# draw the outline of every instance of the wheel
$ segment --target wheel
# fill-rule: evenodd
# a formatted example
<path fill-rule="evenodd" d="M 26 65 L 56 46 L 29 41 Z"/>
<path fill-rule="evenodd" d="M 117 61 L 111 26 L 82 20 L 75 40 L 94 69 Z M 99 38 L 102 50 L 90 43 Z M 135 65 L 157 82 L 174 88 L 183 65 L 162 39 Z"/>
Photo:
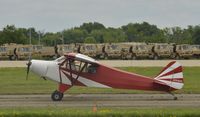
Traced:
<path fill-rule="evenodd" d="M 12 60 L 16 60 L 17 57 L 14 55 L 8 57 L 10 58 L 8 59 Z"/>
<path fill-rule="evenodd" d="M 153 60 L 158 60 L 159 56 L 158 58 L 158 55 L 155 54 L 153 58 L 155 59 Z"/>
<path fill-rule="evenodd" d="M 108 55 L 106 54 L 104 54 L 104 59 L 107 60 L 108 60 Z"/>
<path fill-rule="evenodd" d="M 136 60 L 137 58 L 137 57 L 134 53 L 132 56 L 132 60 Z"/>
<path fill-rule="evenodd" d="M 179 98 L 175 96 L 173 99 L 176 100 Z"/>
<path fill-rule="evenodd" d="M 51 96 L 52 100 L 55 101 L 61 101 L 63 97 L 63 93 L 60 92 L 56 90 L 56 91 L 53 92 Z"/>
<path fill-rule="evenodd" d="M 175 58 L 177 60 L 181 59 L 179 58 L 181 57 L 177 54 Z"/>

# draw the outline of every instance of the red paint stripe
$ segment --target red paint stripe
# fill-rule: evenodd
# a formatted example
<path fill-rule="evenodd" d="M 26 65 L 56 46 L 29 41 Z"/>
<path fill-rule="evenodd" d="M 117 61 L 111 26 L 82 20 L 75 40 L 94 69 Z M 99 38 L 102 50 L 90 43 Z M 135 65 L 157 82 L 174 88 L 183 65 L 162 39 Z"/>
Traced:
<path fill-rule="evenodd" d="M 172 82 L 183 83 L 183 78 L 175 78 L 169 79 L 165 78 L 167 79 L 159 79 L 162 80 L 171 81 Z"/>
<path fill-rule="evenodd" d="M 60 83 L 59 86 L 59 92 L 63 93 L 70 88 L 71 88 L 71 85 L 68 85 Z"/>
<path fill-rule="evenodd" d="M 162 75 L 163 76 L 159 76 L 161 77 L 170 75 L 182 72 L 182 66 L 180 66 L 171 71 Z"/>
<path fill-rule="evenodd" d="M 164 71 L 175 63 L 177 61 L 174 61 L 170 62 L 167 66 L 163 68 L 159 74 L 156 76 L 158 76 Z"/>

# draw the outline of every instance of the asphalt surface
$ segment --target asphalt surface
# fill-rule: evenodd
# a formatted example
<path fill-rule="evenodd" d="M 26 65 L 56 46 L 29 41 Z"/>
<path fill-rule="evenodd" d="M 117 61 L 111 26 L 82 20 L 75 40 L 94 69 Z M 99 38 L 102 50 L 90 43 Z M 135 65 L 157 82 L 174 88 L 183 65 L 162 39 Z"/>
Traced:
<path fill-rule="evenodd" d="M 62 101 L 56 102 L 52 101 L 50 97 L 50 95 L 0 95 L 0 108 L 5 108 L 5 107 L 9 108 L 18 107 L 92 107 L 96 105 L 98 106 L 96 107 L 127 107 L 146 108 L 153 108 L 159 107 L 157 108 L 168 107 L 195 107 L 199 108 L 200 106 L 200 94 L 177 94 L 178 100 L 173 100 L 172 96 L 168 94 L 89 94 L 71 95 L 65 94 L 65 95 Z"/>
<path fill-rule="evenodd" d="M 170 62 L 175 60 L 100 60 L 99 62 L 106 65 L 113 67 L 126 67 L 130 66 L 135 67 L 133 66 L 138 67 L 163 67 L 165 66 Z M 26 65 L 27 61 L 0 61 L 0 68 L 7 67 L 27 67 Z M 176 60 L 179 61 L 183 66 L 192 67 L 200 67 L 200 60 Z"/>

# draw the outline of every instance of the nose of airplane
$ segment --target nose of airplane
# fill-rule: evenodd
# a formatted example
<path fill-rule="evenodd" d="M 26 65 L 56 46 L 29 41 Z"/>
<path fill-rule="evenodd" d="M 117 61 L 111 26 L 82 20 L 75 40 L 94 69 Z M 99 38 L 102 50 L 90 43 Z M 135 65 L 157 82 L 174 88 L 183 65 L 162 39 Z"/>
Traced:
<path fill-rule="evenodd" d="M 38 60 L 31 60 L 30 70 L 34 73 L 40 76 L 45 76 L 47 71 L 48 65 L 48 61 Z"/>

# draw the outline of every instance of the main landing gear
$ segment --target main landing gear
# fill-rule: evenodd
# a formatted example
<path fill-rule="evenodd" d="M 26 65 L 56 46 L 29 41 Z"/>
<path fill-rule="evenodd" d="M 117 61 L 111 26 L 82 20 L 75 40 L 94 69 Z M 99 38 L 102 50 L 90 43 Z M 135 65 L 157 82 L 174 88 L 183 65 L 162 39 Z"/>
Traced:
<path fill-rule="evenodd" d="M 64 94 L 56 90 L 56 91 L 53 92 L 51 96 L 51 97 L 53 101 L 61 101 L 63 97 Z"/>
<path fill-rule="evenodd" d="M 53 101 L 61 101 L 64 95 L 64 92 L 70 88 L 72 86 L 60 83 L 59 86 L 58 90 L 56 90 L 52 93 L 51 98 Z"/>

